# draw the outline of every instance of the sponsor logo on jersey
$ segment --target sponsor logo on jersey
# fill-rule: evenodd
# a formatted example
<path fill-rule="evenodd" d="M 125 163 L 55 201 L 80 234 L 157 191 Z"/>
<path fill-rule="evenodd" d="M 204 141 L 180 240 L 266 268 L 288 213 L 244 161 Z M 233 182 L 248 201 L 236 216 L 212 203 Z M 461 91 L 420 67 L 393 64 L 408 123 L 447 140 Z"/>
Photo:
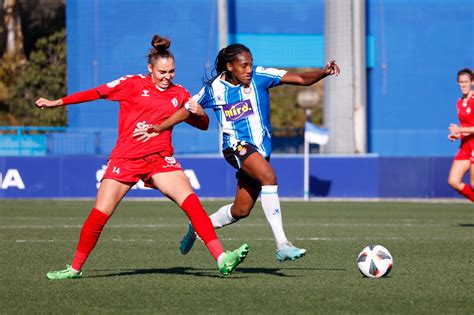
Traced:
<path fill-rule="evenodd" d="M 177 163 L 174 157 L 165 157 L 165 161 L 169 164 L 175 164 Z"/>
<path fill-rule="evenodd" d="M 135 132 L 141 129 L 150 127 L 152 126 L 151 124 L 147 124 L 146 121 L 141 121 L 143 122 L 139 122 L 136 124 L 136 128 L 134 129 L 134 133 Z"/>
<path fill-rule="evenodd" d="M 245 100 L 232 104 L 227 104 L 223 106 L 224 116 L 225 114 L 226 121 L 236 121 L 244 118 L 254 114 L 253 108 L 250 100 Z"/>
<path fill-rule="evenodd" d="M 151 96 L 149 94 L 149 90 L 143 90 L 141 96 L 147 97 Z"/>

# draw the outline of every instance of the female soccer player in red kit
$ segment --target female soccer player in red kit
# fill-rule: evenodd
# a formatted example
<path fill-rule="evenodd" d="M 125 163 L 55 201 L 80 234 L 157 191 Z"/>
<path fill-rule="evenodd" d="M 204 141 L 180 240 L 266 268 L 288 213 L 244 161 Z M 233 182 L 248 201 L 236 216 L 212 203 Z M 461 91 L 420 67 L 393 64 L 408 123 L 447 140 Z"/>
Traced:
<path fill-rule="evenodd" d="M 458 84 L 462 94 L 462 97 L 458 99 L 456 106 L 460 125 L 454 124 L 450 124 L 449 129 L 450 133 L 447 138 L 452 141 L 461 139 L 461 144 L 452 164 L 448 179 L 449 186 L 474 203 L 474 193 L 473 189 L 474 185 L 474 93 L 472 89 L 474 82 L 473 72 L 470 69 L 466 68 L 459 71 L 457 77 Z M 463 183 L 462 180 L 464 176 L 469 170 L 470 174 L 470 184 Z"/>
<path fill-rule="evenodd" d="M 132 136 L 134 130 L 164 121 L 188 102 L 193 102 L 188 91 L 181 86 L 172 83 L 175 73 L 175 59 L 169 50 L 170 40 L 156 35 L 152 39 L 152 48 L 148 56 L 148 75 L 129 75 L 90 90 L 79 92 L 54 101 L 39 97 L 35 105 L 41 109 L 102 99 L 118 101 L 120 106 L 118 133 L 118 140 L 109 158 L 108 165 L 99 188 L 94 206 L 82 228 L 77 248 L 71 265 L 68 269 L 46 273 L 49 279 L 62 279 L 77 278 L 81 276 L 81 270 L 89 255 L 95 246 L 106 223 L 122 199 L 137 181 L 142 180 L 148 186 L 159 190 L 183 209 L 210 252 L 217 261 L 220 272 L 225 275 L 231 273 L 238 264 L 246 258 L 250 247 L 246 244 L 233 251 L 224 252 L 208 216 L 200 203 L 179 163 L 173 156 L 173 148 L 171 142 L 172 127 L 146 142 L 137 142 Z M 200 129 L 207 129 L 209 122 L 207 115 L 202 111 L 200 116 L 192 116 L 188 123 Z"/>

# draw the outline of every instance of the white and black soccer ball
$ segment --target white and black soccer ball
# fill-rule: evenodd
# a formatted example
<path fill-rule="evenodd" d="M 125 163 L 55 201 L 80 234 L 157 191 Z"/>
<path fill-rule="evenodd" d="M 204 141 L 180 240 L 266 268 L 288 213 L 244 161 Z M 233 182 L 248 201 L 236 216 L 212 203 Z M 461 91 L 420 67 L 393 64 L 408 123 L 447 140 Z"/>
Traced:
<path fill-rule="evenodd" d="M 393 264 L 393 258 L 389 251 L 384 247 L 380 245 L 369 245 L 363 249 L 360 253 L 357 258 L 357 263 L 359 271 L 366 277 L 373 278 L 380 278 L 388 275 L 392 268 Z"/>

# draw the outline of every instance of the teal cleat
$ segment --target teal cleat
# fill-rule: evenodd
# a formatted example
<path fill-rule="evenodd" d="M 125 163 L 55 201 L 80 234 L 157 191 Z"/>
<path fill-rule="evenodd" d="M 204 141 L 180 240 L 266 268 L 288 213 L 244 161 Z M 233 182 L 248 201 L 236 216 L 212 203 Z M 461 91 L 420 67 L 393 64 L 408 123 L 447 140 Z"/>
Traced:
<path fill-rule="evenodd" d="M 193 227 L 192 224 L 189 224 L 188 232 L 187 233 L 180 242 L 180 247 L 179 247 L 181 254 L 186 255 L 192 248 L 197 237 Z"/>
<path fill-rule="evenodd" d="M 71 266 L 67 265 L 66 264 L 66 269 L 64 270 L 48 272 L 46 276 L 47 276 L 48 279 L 53 280 L 58 280 L 69 279 L 80 278 L 82 274 L 82 272 L 78 273 L 72 270 Z"/>
<path fill-rule="evenodd" d="M 295 247 L 292 243 L 289 242 L 286 244 L 280 249 L 276 251 L 276 256 L 278 260 L 278 261 L 282 262 L 290 260 L 291 261 L 295 260 L 302 257 L 306 254 L 306 249 L 303 249 Z"/>
<path fill-rule="evenodd" d="M 222 259 L 221 263 L 219 265 L 219 269 L 222 275 L 229 275 L 247 256 L 250 250 L 250 249 L 249 245 L 245 244 L 244 244 L 237 249 L 233 251 L 228 251 L 223 254 L 224 256 Z"/>

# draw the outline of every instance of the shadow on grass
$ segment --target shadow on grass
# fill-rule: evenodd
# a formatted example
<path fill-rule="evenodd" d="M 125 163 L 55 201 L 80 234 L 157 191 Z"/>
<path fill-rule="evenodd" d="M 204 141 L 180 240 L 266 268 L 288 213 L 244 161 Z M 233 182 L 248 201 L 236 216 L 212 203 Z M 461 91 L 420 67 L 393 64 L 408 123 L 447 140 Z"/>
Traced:
<path fill-rule="evenodd" d="M 161 268 L 139 269 L 127 269 L 113 272 L 105 274 L 89 276 L 89 278 L 102 277 L 132 276 L 138 275 L 161 274 L 167 274 L 186 275 L 208 277 L 221 277 L 217 270 L 213 269 L 199 269 L 188 267 L 175 267 L 171 268 Z M 102 272 L 115 271 L 113 270 L 100 270 L 90 270 L 93 271 Z"/>
<path fill-rule="evenodd" d="M 275 276 L 286 277 L 295 277 L 295 278 L 307 276 L 307 271 L 346 271 L 346 269 L 328 268 L 239 268 L 236 272 L 248 274 L 270 274 Z M 291 275 L 285 274 L 285 271 L 293 271 L 291 270 L 300 271 L 304 271 L 306 274 L 298 275 Z"/>
<path fill-rule="evenodd" d="M 220 278 L 224 277 L 215 269 L 200 269 L 189 267 L 174 267 L 172 268 L 161 268 L 139 269 L 129 269 L 118 271 L 100 269 L 90 270 L 96 272 L 111 272 L 108 273 L 83 277 L 84 278 L 113 277 L 146 275 L 153 274 L 166 274 L 185 275 L 201 277 Z M 297 276 L 299 275 L 289 275 L 285 274 L 285 271 L 297 270 L 296 271 L 302 270 L 306 272 L 310 270 L 319 271 L 346 271 L 346 269 L 328 268 L 238 268 L 233 274 L 234 276 L 254 274 L 266 274 L 281 277 L 304 277 L 305 275 Z"/>
<path fill-rule="evenodd" d="M 474 227 L 474 223 L 466 223 L 464 224 L 458 224 L 458 227 Z"/>

